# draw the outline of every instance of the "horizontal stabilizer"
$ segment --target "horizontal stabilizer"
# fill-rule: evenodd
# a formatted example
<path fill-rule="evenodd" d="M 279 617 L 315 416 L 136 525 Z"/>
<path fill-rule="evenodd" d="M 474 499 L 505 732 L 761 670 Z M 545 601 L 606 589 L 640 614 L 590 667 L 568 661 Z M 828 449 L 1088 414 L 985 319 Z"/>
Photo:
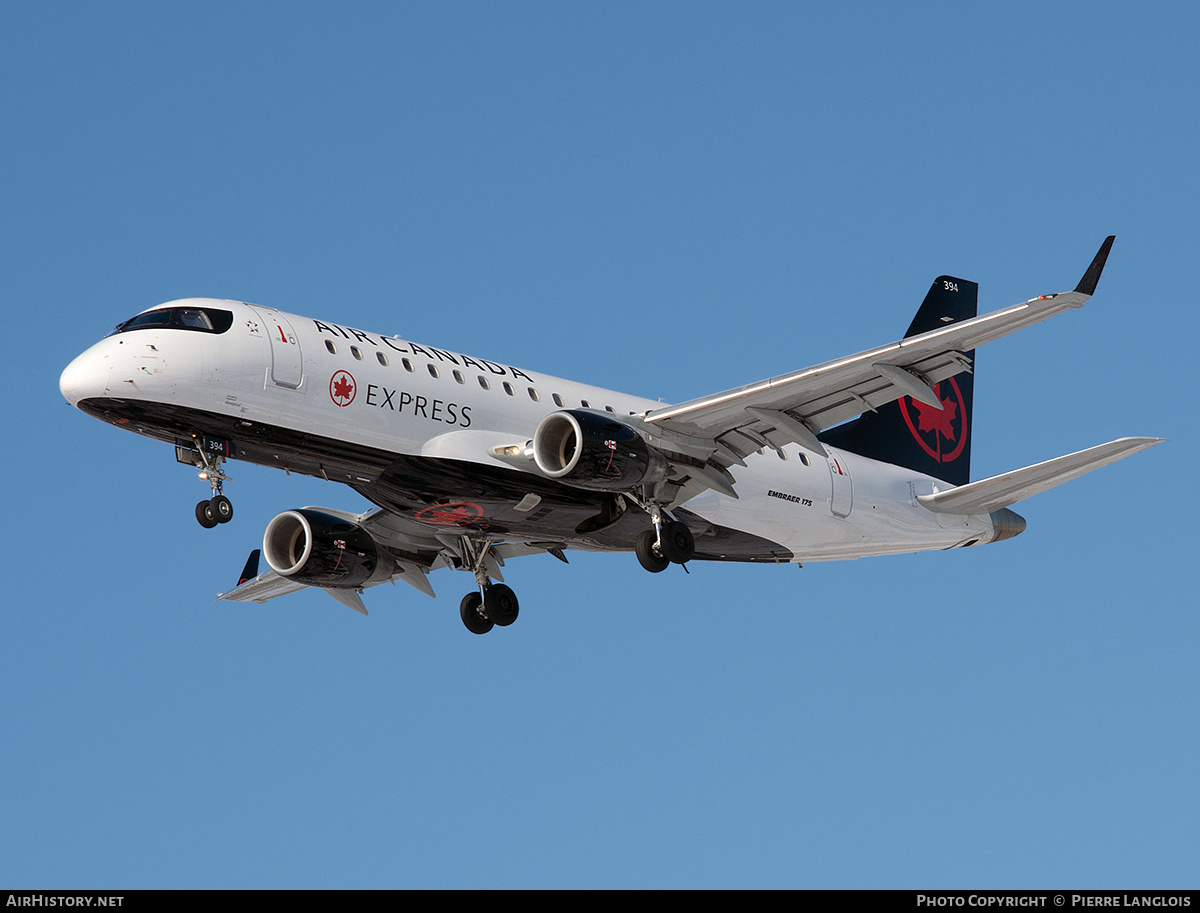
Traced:
<path fill-rule="evenodd" d="M 1131 437 L 1124 438 L 1044 462 L 943 491 L 918 496 L 918 501 L 929 510 L 941 513 L 976 515 L 993 512 L 1162 442 L 1161 438 Z"/>

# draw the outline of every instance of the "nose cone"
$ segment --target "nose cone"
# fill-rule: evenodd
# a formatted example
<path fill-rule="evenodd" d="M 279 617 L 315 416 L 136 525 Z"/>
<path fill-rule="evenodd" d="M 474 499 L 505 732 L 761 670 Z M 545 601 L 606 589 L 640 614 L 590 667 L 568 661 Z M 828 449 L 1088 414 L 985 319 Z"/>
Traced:
<path fill-rule="evenodd" d="M 93 348 L 85 352 L 73 360 L 66 368 L 60 377 L 60 390 L 67 401 L 76 406 L 83 400 L 91 397 L 104 395 L 106 389 L 109 367 L 107 359 Z"/>

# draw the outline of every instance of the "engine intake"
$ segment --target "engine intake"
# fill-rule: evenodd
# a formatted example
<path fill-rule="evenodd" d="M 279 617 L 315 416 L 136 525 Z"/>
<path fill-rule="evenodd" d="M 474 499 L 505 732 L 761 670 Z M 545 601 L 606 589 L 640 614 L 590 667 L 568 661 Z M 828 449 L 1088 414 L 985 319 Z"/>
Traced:
<path fill-rule="evenodd" d="M 353 522 L 312 509 L 287 510 L 273 518 L 266 528 L 263 543 L 263 554 L 272 570 L 281 575 L 306 584 L 333 589 L 361 587 L 387 579 L 394 572 L 394 562 L 390 554 L 382 550 L 367 531 Z"/>
<path fill-rule="evenodd" d="M 666 477 L 668 466 L 665 458 L 645 441 L 634 428 L 609 416 L 580 410 L 568 410 L 549 414 L 537 427 L 533 441 L 534 460 L 539 469 L 548 476 L 582 488 L 602 490 L 628 490 L 641 483 L 658 481 Z"/>

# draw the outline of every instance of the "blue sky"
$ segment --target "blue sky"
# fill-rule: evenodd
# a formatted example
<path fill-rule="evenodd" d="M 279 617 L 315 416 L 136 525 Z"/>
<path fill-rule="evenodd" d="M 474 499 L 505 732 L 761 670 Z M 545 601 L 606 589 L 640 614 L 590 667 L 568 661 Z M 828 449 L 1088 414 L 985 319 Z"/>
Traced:
<path fill-rule="evenodd" d="M 1197 15 L 1192 6 L 884 4 L 356 4 L 76 4 L 4 6 L 0 13 L 0 142 L 6 342 L 4 610 L 0 615 L 0 884 L 16 887 L 1195 887 L 1200 869 L 1196 553 L 1194 373 L 1198 120 Z M 65 364 L 119 321 L 157 302 L 194 295 L 237 298 L 667 400 L 684 400 L 891 341 L 902 334 L 934 275 L 978 280 L 982 310 L 1073 287 L 1106 234 L 1118 237 L 1097 295 L 1088 306 L 980 350 L 976 388 L 973 474 L 979 478 L 1129 434 L 1169 437 L 1167 443 L 1017 506 L 1030 526 L 1017 540 L 972 550 L 780 568 L 704 565 L 648 576 L 631 555 L 527 558 L 508 567 L 523 609 L 514 627 L 473 638 L 456 617 L 467 576 L 436 572 L 436 602 L 406 588 L 369 590 L 367 619 L 312 591 L 258 606 L 216 603 L 277 511 L 308 504 L 364 509 L 355 492 L 242 464 L 231 466 L 235 521 L 207 532 L 191 516 L 205 488 L 166 446 L 99 424 L 63 403 L 56 381 Z"/>

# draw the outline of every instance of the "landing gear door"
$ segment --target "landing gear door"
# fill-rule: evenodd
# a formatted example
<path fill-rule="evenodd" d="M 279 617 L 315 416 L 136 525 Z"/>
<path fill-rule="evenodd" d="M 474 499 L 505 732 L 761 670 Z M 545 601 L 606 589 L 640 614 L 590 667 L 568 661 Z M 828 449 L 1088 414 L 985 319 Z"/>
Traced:
<path fill-rule="evenodd" d="M 272 362 L 270 377 L 276 385 L 293 389 L 300 388 L 303 378 L 303 360 L 298 337 L 288 319 L 281 313 L 271 308 L 254 306 L 253 309 L 263 322 L 271 344 Z"/>

